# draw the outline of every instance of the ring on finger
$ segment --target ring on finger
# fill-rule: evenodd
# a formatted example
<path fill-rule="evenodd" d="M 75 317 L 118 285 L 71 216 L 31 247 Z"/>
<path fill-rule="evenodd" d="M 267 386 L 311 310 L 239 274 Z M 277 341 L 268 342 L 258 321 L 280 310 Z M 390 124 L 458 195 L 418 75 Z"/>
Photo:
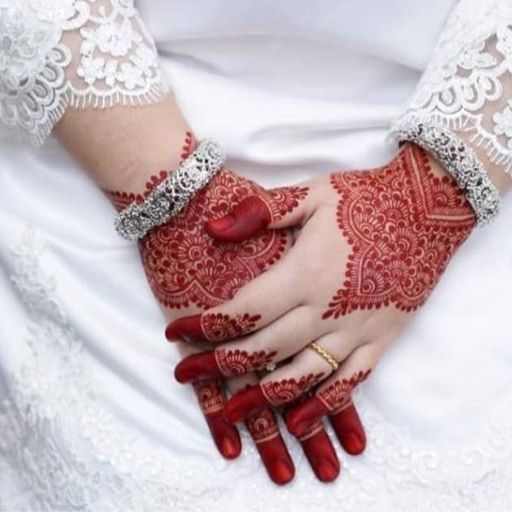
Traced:
<path fill-rule="evenodd" d="M 310 342 L 312 343 L 309 343 L 308 347 L 313 350 L 329 364 L 333 369 L 333 370 L 337 370 L 339 366 L 338 362 L 337 361 L 333 356 L 333 355 L 323 348 L 314 342 Z"/>

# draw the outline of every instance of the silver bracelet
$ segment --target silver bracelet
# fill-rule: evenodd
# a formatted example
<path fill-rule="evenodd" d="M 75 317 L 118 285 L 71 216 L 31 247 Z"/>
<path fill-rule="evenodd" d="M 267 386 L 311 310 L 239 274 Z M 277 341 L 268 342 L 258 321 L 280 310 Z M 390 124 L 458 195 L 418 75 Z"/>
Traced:
<path fill-rule="evenodd" d="M 223 148 L 217 143 L 211 140 L 203 140 L 198 145 L 194 152 L 179 165 L 177 169 L 150 192 L 143 202 L 133 202 L 117 215 L 114 221 L 116 231 L 124 238 L 131 240 L 141 239 L 152 229 L 167 222 L 184 208 L 194 194 L 208 183 L 215 174 L 223 165 L 225 161 L 225 154 Z"/>
<path fill-rule="evenodd" d="M 459 186 L 464 192 L 467 200 L 473 208 L 479 226 L 485 225 L 494 219 L 499 213 L 501 204 L 499 192 L 497 188 L 492 182 L 485 168 L 471 147 L 470 147 L 444 126 L 439 125 L 427 120 L 420 122 L 406 119 L 398 122 L 392 128 L 393 135 L 401 142 L 410 141 L 415 143 L 427 151 L 442 164 L 453 177 Z"/>

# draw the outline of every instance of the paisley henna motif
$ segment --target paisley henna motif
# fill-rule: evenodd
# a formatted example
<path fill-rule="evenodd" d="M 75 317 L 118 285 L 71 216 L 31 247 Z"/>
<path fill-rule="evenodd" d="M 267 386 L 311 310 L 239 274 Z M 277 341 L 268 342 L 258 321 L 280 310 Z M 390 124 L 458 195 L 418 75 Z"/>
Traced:
<path fill-rule="evenodd" d="M 202 410 L 205 415 L 211 414 L 223 409 L 224 399 L 222 388 L 221 381 L 216 379 L 197 381 L 192 384 L 198 398 L 199 404 Z"/>
<path fill-rule="evenodd" d="M 242 375 L 262 368 L 271 362 L 277 353 L 276 351 L 268 352 L 264 350 L 250 353 L 244 350 L 237 349 L 233 350 L 221 348 L 215 349 L 215 357 L 218 367 L 224 376 L 228 377 Z"/>
<path fill-rule="evenodd" d="M 276 188 L 264 193 L 260 196 L 266 203 L 271 215 L 271 222 L 275 222 L 281 220 L 286 214 L 291 213 L 294 209 L 298 207 L 300 201 L 306 198 L 309 188 L 305 187 L 291 186 L 293 187 L 284 187 Z"/>
<path fill-rule="evenodd" d="M 287 244 L 286 234 L 278 231 L 266 231 L 240 244 L 216 242 L 204 231 L 204 224 L 208 218 L 225 214 L 233 204 L 259 189 L 256 185 L 223 169 L 210 182 L 205 188 L 198 192 L 183 211 L 174 217 L 166 224 L 151 231 L 139 244 L 147 278 L 156 297 L 164 305 L 170 308 L 179 308 L 194 305 L 206 309 L 230 299 L 238 289 L 268 268 L 280 258 Z"/>
<path fill-rule="evenodd" d="M 245 314 L 232 317 L 226 314 L 218 313 L 206 313 L 201 316 L 201 328 L 205 339 L 212 342 L 216 342 L 238 338 L 253 330 L 257 322 L 262 317 L 259 315 L 253 315 Z"/>
<path fill-rule="evenodd" d="M 408 145 L 390 164 L 376 171 L 366 171 L 332 174 L 331 184 L 340 197 L 337 212 L 338 227 L 352 248 L 346 268 L 344 285 L 333 297 L 323 318 L 338 317 L 359 309 L 371 309 L 392 304 L 400 310 L 411 311 L 422 305 L 434 287 L 454 252 L 469 235 L 475 225 L 474 213 L 453 179 L 446 177 L 441 178 L 433 176 L 426 153 L 417 146 Z"/>
<path fill-rule="evenodd" d="M 348 379 L 337 380 L 332 384 L 321 390 L 317 391 L 316 396 L 325 406 L 329 410 L 331 414 L 336 414 L 351 405 L 352 401 L 352 393 L 354 388 L 360 383 L 367 379 L 371 371 L 371 370 L 357 372 Z"/>
<path fill-rule="evenodd" d="M 268 442 L 280 435 L 277 419 L 271 409 L 266 408 L 249 416 L 245 421 L 246 426 L 252 437 L 257 444 Z"/>
<path fill-rule="evenodd" d="M 275 406 L 291 401 L 297 398 L 310 388 L 320 381 L 324 377 L 324 372 L 315 374 L 311 373 L 303 376 L 298 380 L 293 378 L 289 379 L 284 379 L 277 381 L 268 381 L 261 384 L 261 389 L 263 394 L 269 403 Z"/>

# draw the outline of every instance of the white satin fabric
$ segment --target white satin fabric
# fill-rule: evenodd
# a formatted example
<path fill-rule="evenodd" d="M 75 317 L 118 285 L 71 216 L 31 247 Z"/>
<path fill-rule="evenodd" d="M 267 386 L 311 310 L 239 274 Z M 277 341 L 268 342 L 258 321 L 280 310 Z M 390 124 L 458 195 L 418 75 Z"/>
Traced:
<path fill-rule="evenodd" d="M 298 446 L 287 436 L 298 471 L 294 483 L 282 489 L 270 483 L 247 436 L 243 455 L 235 462 L 224 462 L 215 450 L 191 389 L 175 383 L 170 372 L 179 355 L 163 338 L 164 321 L 146 283 L 135 247 L 119 238 L 112 228 L 113 211 L 101 194 L 53 140 L 40 150 L 4 144 L 0 145 L 0 315 L 0 394 L 4 400 L 0 415 L 0 509 L 98 510 L 347 511 L 499 511 L 512 509 L 512 391 L 509 305 L 512 301 L 512 205 L 507 201 L 496 223 L 474 234 L 454 259 L 435 292 L 356 396 L 369 437 L 366 454 L 356 458 L 341 453 L 344 474 L 330 486 L 316 482 Z M 138 5 L 161 53 L 164 69 L 188 121 L 200 136 L 213 136 L 226 146 L 232 168 L 268 186 L 291 183 L 335 169 L 362 168 L 384 163 L 394 150 L 383 142 L 391 120 L 403 111 L 454 2 L 450 1 L 406 2 L 402 0 L 345 2 L 237 2 L 233 0 L 183 1 L 145 1 Z"/>

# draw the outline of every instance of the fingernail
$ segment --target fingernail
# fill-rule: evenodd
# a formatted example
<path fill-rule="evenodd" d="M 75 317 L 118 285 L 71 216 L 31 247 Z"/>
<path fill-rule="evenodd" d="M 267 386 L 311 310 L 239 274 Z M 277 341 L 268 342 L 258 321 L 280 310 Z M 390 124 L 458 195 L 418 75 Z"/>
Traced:
<path fill-rule="evenodd" d="M 219 449 L 222 455 L 227 459 L 233 459 L 239 456 L 241 452 L 241 446 L 240 442 L 237 442 L 229 437 L 222 437 L 219 441 Z"/>
<path fill-rule="evenodd" d="M 269 475 L 273 482 L 279 485 L 283 485 L 291 481 L 295 474 L 295 469 L 291 461 L 279 458 L 280 459 L 275 459 L 269 462 Z"/>
<path fill-rule="evenodd" d="M 210 229 L 215 235 L 215 232 L 221 232 L 230 228 L 234 225 L 235 219 L 232 215 L 228 215 L 221 218 L 209 220 L 206 224 L 205 229 L 210 235 Z"/>
<path fill-rule="evenodd" d="M 349 432 L 344 436 L 343 441 L 343 447 L 349 454 L 354 455 L 361 454 L 365 447 L 365 444 L 361 438 L 357 434 L 353 432 Z"/>
<path fill-rule="evenodd" d="M 174 375 L 177 381 L 181 383 L 187 383 L 195 380 L 211 378 L 222 376 L 222 374 L 218 368 L 215 357 L 215 353 L 212 351 L 199 354 L 194 354 L 187 357 L 178 363 L 174 371 Z"/>
<path fill-rule="evenodd" d="M 319 480 L 323 482 L 330 482 L 336 479 L 340 472 L 340 467 L 331 460 L 327 458 L 322 457 L 315 459 L 312 465 Z"/>
<path fill-rule="evenodd" d="M 240 391 L 227 401 L 224 407 L 224 416 L 227 421 L 233 424 L 247 417 L 249 414 L 269 405 L 267 400 L 263 393 L 262 393 L 260 385 L 255 385 Z"/>
<path fill-rule="evenodd" d="M 167 327 L 165 333 L 166 338 L 171 342 L 180 341 L 185 341 L 189 342 L 196 341 L 205 341 L 204 335 L 202 330 L 201 321 L 201 314 L 181 318 L 170 323 Z"/>

